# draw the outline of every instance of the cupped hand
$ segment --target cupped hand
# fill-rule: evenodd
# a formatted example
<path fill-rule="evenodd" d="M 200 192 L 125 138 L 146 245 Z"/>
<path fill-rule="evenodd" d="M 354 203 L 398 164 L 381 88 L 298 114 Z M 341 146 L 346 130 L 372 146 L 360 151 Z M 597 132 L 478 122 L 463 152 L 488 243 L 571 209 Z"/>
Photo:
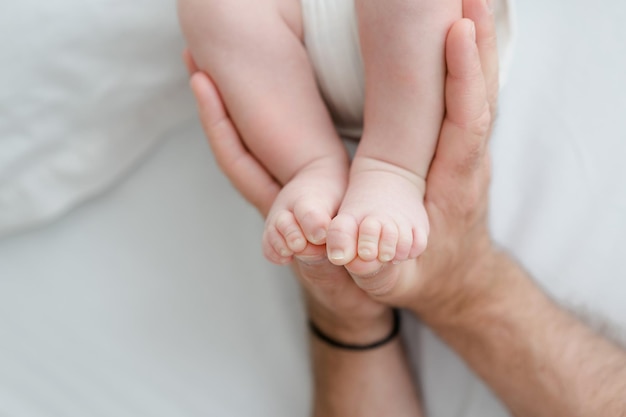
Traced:
<path fill-rule="evenodd" d="M 425 201 L 431 227 L 427 250 L 418 258 L 398 265 L 356 262 L 347 266 L 358 286 L 376 299 L 387 304 L 410 308 L 427 321 L 463 308 L 464 304 L 479 297 L 492 283 L 475 279 L 477 271 L 492 261 L 495 250 L 490 238 L 487 223 L 488 194 L 490 179 L 490 160 L 488 144 L 498 92 L 498 64 L 495 28 L 492 12 L 484 0 L 464 0 L 463 12 L 466 19 L 456 23 L 449 32 L 446 50 L 448 73 L 446 84 L 446 112 L 435 156 L 428 174 Z"/>
<path fill-rule="evenodd" d="M 324 248 L 310 245 L 299 259 L 295 259 L 293 267 L 307 293 L 310 312 L 321 328 L 340 338 L 346 334 L 354 343 L 365 342 L 374 335 L 366 329 L 380 331 L 391 322 L 390 311 L 381 303 L 409 307 L 423 315 L 459 303 L 465 293 L 467 272 L 488 260 L 492 247 L 486 223 L 490 169 L 488 144 L 498 89 L 498 64 L 494 20 L 486 0 L 463 0 L 464 19 L 454 24 L 449 33 L 446 48 L 448 75 L 446 82 L 446 113 L 435 157 L 428 175 L 425 202 L 431 226 L 428 248 L 417 260 L 395 265 L 354 261 L 345 268 L 333 266 L 326 260 Z M 191 74 L 191 86 L 197 100 L 202 124 L 219 166 L 238 190 L 265 216 L 281 187 L 245 147 L 229 118 L 215 86 L 207 74 L 198 71 L 187 51 L 184 57 Z"/>
<path fill-rule="evenodd" d="M 305 291 L 309 316 L 321 330 L 332 337 L 345 343 L 358 344 L 368 344 L 379 340 L 387 335 L 392 325 L 392 315 L 388 307 L 374 300 L 356 285 L 344 268 L 333 265 L 327 259 L 325 246 L 310 245 L 295 258 L 292 267 Z M 280 184 L 271 176 L 245 147 L 225 108 L 215 85 L 207 74 L 199 71 L 187 49 L 183 56 L 191 77 L 190 83 L 198 104 L 199 115 L 203 128 L 218 164 L 237 190 L 265 217 L 269 211 L 275 198 L 280 190 Z"/>

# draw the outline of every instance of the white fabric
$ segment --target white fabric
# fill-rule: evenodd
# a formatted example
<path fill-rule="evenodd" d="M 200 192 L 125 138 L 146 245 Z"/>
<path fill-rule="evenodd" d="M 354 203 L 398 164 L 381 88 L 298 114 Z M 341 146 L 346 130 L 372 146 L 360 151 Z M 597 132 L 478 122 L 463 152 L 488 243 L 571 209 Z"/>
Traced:
<path fill-rule="evenodd" d="M 169 139 L 124 183 L 50 226 L 0 241 L 0 415 L 13 417 L 66 416 L 309 416 L 310 388 L 305 328 L 298 291 L 287 270 L 272 266 L 262 259 L 260 247 L 261 218 L 238 197 L 215 165 L 196 121 L 168 134 Z M 626 122 L 623 116 L 626 106 L 626 57 L 620 53 L 626 43 L 626 2 L 609 0 L 590 6 L 587 0 L 527 0 L 517 5 L 518 29 L 516 53 L 500 103 L 500 113 L 493 140 L 494 180 L 492 188 L 491 222 L 495 239 L 518 257 L 550 294 L 568 306 L 581 307 L 623 330 L 626 326 L 626 264 L 622 258 L 626 243 Z M 411 342 L 410 352 L 417 365 L 429 417 L 503 417 L 508 415 L 490 393 L 453 353 L 428 331 L 407 321 L 404 329 Z M 13 108 L 18 99 L 2 95 L 1 108 Z M 99 10 L 106 17 L 112 10 Z"/>
<path fill-rule="evenodd" d="M 131 1 L 109 0 L 19 0 L 0 3 L 0 50 L 4 59 L 0 69 L 0 236 L 58 217 L 76 204 L 106 188 L 125 172 L 156 143 L 163 134 L 193 115 L 193 104 L 186 93 L 187 78 L 179 56 L 183 44 L 178 33 L 174 0 L 147 0 Z"/>
<path fill-rule="evenodd" d="M 363 109 L 365 93 L 363 65 L 360 48 L 359 33 L 354 0 L 301 0 L 303 15 L 304 41 L 322 94 L 333 117 L 339 133 L 344 137 L 357 138 L 361 137 L 363 122 Z M 496 19 L 502 86 L 508 72 L 513 51 L 515 27 L 513 4 L 510 0 L 494 0 L 494 11 Z"/>

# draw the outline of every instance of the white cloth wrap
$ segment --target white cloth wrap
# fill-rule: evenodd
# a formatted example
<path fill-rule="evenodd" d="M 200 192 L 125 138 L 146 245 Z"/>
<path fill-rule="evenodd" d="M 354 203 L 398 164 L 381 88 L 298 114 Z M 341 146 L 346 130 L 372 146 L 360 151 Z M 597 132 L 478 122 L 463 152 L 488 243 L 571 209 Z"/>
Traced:
<path fill-rule="evenodd" d="M 358 28 L 354 4 L 354 0 L 302 0 L 305 43 L 323 95 L 334 118 L 339 131 L 343 136 L 355 138 L 361 135 L 364 97 L 364 74 L 359 42 Z M 494 1 L 500 53 L 501 80 L 505 80 L 512 52 L 514 25 L 512 2 L 507 1 Z"/>

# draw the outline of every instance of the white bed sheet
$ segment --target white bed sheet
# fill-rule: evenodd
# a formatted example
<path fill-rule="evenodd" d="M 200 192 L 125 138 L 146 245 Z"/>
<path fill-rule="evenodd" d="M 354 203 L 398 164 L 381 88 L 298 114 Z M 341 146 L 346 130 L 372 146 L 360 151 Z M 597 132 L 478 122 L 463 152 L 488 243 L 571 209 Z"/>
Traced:
<path fill-rule="evenodd" d="M 50 222 L 67 213 L 74 207 L 115 184 L 145 155 L 165 132 L 194 116 L 194 104 L 187 93 L 188 78 L 179 55 L 184 45 L 177 22 L 175 0 L 46 0 L 21 0 L 0 3 L 0 49 L 5 64 L 0 67 L 0 238 L 34 226 Z"/>
<path fill-rule="evenodd" d="M 310 403 L 306 335 L 297 289 L 287 270 L 270 265 L 262 259 L 259 243 L 262 222 L 220 176 L 196 122 L 177 131 L 126 182 L 49 227 L 0 241 L 0 415 L 13 416 L 307 416 Z M 509 81 L 502 95 L 500 113 L 493 141 L 494 163 L 491 222 L 495 239 L 518 257 L 549 293 L 567 305 L 592 312 L 622 331 L 626 326 L 626 163 L 626 82 L 626 56 L 622 53 L 626 40 L 626 2 L 608 0 L 591 6 L 585 0 L 526 1 L 518 3 L 518 41 Z M 507 414 L 484 386 L 430 332 L 408 322 L 405 328 L 422 383 L 429 417 L 499 417 Z"/>

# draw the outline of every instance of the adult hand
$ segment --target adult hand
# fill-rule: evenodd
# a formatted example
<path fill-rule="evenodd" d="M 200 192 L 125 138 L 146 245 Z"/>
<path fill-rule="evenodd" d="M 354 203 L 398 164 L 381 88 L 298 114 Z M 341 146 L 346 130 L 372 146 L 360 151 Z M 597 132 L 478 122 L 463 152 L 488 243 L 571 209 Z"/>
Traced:
<path fill-rule="evenodd" d="M 311 345 L 314 381 L 313 415 L 326 417 L 352 415 L 366 417 L 384 414 L 422 416 L 420 404 L 402 344 L 397 338 L 379 348 L 356 354 L 352 351 L 334 348 L 313 337 Z M 336 340 L 351 344 L 365 345 L 380 341 L 389 334 L 392 327 L 392 314 L 389 308 L 375 301 L 357 286 L 344 268 L 333 265 L 328 261 L 325 247 L 309 245 L 291 264 L 305 291 L 309 317 L 323 332 Z M 266 216 L 279 190 L 280 186 L 245 148 L 226 112 L 215 86 L 207 75 L 198 71 L 189 53 L 185 52 L 185 60 L 192 75 L 191 85 L 198 102 L 201 121 L 218 163 L 230 180 L 246 199 L 256 206 L 262 215 Z"/>
<path fill-rule="evenodd" d="M 310 245 L 291 264 L 306 292 L 308 312 L 318 327 L 331 336 L 346 343 L 365 344 L 379 340 L 387 334 L 391 327 L 392 317 L 390 309 L 370 298 L 367 294 L 357 287 L 344 268 L 332 265 L 327 259 L 325 247 Z M 203 128 L 218 164 L 234 186 L 265 218 L 281 186 L 247 150 L 225 108 L 215 85 L 207 74 L 199 71 L 188 50 L 184 50 L 183 58 L 191 76 L 190 84 L 198 103 L 198 111 Z"/>
<path fill-rule="evenodd" d="M 491 261 L 494 251 L 487 225 L 488 194 L 490 178 L 490 163 L 488 143 L 498 90 L 498 65 L 495 27 L 492 12 L 484 0 L 464 0 L 463 15 L 475 23 L 474 33 L 470 22 L 462 21 L 453 26 L 448 37 L 446 54 L 448 66 L 446 85 L 446 116 L 442 126 L 438 146 L 428 175 L 425 202 L 431 228 L 427 250 L 418 258 L 398 265 L 381 264 L 376 261 L 368 263 L 357 260 L 346 266 L 357 284 L 376 299 L 389 304 L 408 307 L 422 316 L 445 314 L 450 308 L 457 308 L 482 290 L 479 286 L 493 284 L 489 282 L 472 282 L 470 286 L 467 280 L 472 271 Z"/>
<path fill-rule="evenodd" d="M 498 91 L 498 65 L 494 19 L 486 0 L 464 0 L 463 14 L 466 19 L 456 23 L 449 32 L 446 48 L 448 75 L 446 82 L 446 113 L 436 153 L 428 175 L 425 202 L 431 226 L 431 232 L 427 249 L 417 260 L 395 265 L 382 265 L 376 262 L 367 263 L 357 260 L 347 266 L 355 281 L 362 290 L 379 300 L 390 304 L 415 307 L 418 312 L 424 311 L 431 306 L 443 307 L 460 302 L 457 297 L 466 293 L 461 284 L 467 271 L 489 258 L 492 248 L 486 224 L 486 216 L 490 169 L 487 143 Z M 234 185 L 262 214 L 266 214 L 280 188 L 279 184 L 245 148 L 229 118 L 215 87 L 207 75 L 198 71 L 187 52 L 185 59 L 192 75 L 191 85 L 198 101 L 201 121 L 219 165 Z M 343 270 L 327 266 L 318 247 L 309 246 L 306 253 L 309 263 L 296 262 L 295 270 L 302 275 L 305 287 L 315 292 L 322 287 L 327 294 L 334 293 L 326 282 L 338 282 L 337 286 L 345 290 L 351 286 L 346 283 Z M 376 304 L 365 302 L 365 309 L 381 310 Z M 361 293 L 354 291 L 353 295 L 361 301 L 365 300 Z M 350 297 L 336 297 L 345 300 Z"/>
<path fill-rule="evenodd" d="M 487 142 L 498 89 L 495 33 L 491 13 L 484 0 L 464 0 L 464 16 L 475 22 L 476 42 L 471 39 L 471 22 L 457 22 L 450 31 L 447 43 L 447 59 L 449 74 L 446 85 L 446 118 L 427 182 L 426 206 L 431 224 L 429 247 L 417 260 L 398 265 L 354 264 L 349 266 L 356 283 L 375 299 L 412 308 L 477 372 L 516 416 L 602 416 L 625 415 L 626 405 L 623 394 L 626 387 L 626 351 L 584 325 L 553 303 L 518 265 L 492 247 L 486 223 L 487 199 L 490 170 Z M 346 415 L 348 410 L 366 416 L 357 405 L 366 406 L 375 414 L 417 415 L 415 397 L 405 389 L 411 384 L 397 343 L 364 356 L 333 352 L 314 356 L 316 375 L 321 375 L 316 403 L 333 403 L 335 414 L 322 409 L 314 415 Z M 245 149 L 236 135 L 218 136 L 211 139 L 218 160 L 240 191 L 264 213 L 269 207 L 279 187 Z M 301 275 L 337 277 L 353 291 L 341 270 L 325 270 L 329 266 L 318 257 L 319 265 L 300 271 Z M 192 83 L 202 110 L 220 102 L 207 102 L 200 94 L 212 94 L 200 85 L 209 79 L 199 74 Z M 216 131 L 232 129 L 224 112 L 212 120 L 205 112 L 203 122 L 212 121 Z M 364 392 L 363 381 L 382 383 Z M 333 292 L 322 290 L 321 296 L 312 290 L 313 297 L 323 299 Z M 389 413 L 390 405 L 400 405 Z"/>
<path fill-rule="evenodd" d="M 498 89 L 498 65 L 495 28 L 492 12 L 485 0 L 465 0 L 463 6 L 464 20 L 457 22 L 449 32 L 446 55 L 449 73 L 446 83 L 446 113 L 435 157 L 428 175 L 425 202 L 431 226 L 428 249 L 416 260 L 393 266 L 355 261 L 347 267 L 359 287 L 379 300 L 395 305 L 427 307 L 431 305 L 443 306 L 457 302 L 456 296 L 465 293 L 459 284 L 468 271 L 487 259 L 492 249 L 486 222 L 487 199 L 490 170 L 487 140 L 490 130 Z M 198 71 L 187 52 L 186 61 L 192 74 L 191 85 L 198 101 L 201 121 L 219 165 L 234 185 L 263 215 L 267 213 L 280 186 L 252 155 L 245 148 L 227 114 L 216 89 L 207 75 Z M 314 270 L 331 274 L 333 281 L 344 282 L 343 271 L 325 265 L 318 248 L 310 247 L 306 251 L 313 251 L 316 268 L 300 268 L 296 262 L 296 272 L 311 274 Z M 321 282 L 319 273 L 312 281 L 304 280 L 306 288 L 314 288 Z"/>

